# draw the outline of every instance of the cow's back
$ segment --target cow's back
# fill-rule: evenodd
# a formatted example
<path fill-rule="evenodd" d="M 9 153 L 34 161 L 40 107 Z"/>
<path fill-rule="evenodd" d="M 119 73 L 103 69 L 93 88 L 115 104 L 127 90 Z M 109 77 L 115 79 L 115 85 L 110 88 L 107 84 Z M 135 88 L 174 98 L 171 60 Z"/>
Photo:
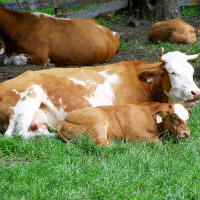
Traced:
<path fill-rule="evenodd" d="M 53 32 L 50 39 L 53 41 L 51 45 L 49 57 L 52 63 L 54 63 L 57 65 L 65 65 L 66 63 L 74 65 L 89 65 L 105 61 L 109 61 L 117 54 L 119 47 L 119 34 L 113 32 L 105 27 L 102 26 L 92 19 L 73 19 L 63 20 L 59 19 L 58 29 Z M 54 37 L 57 40 L 53 40 Z"/>
<path fill-rule="evenodd" d="M 23 59 L 28 60 L 24 62 L 30 64 L 44 65 L 49 62 L 58 66 L 75 65 L 90 65 L 102 62 L 110 61 L 116 54 L 119 48 L 119 41 L 120 35 L 99 24 L 94 19 L 70 19 L 56 18 L 46 14 L 38 13 L 25 13 L 12 11 L 0 8 L 0 15 L 1 27 L 0 36 L 6 49 L 5 53 L 8 58 L 18 55 L 22 55 Z M 5 64 L 10 64 L 11 61 L 5 61 Z"/>

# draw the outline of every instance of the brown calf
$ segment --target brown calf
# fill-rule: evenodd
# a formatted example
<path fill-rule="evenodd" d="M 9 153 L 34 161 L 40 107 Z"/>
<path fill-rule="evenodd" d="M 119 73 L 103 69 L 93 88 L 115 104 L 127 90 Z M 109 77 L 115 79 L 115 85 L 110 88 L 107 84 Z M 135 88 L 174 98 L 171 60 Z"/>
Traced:
<path fill-rule="evenodd" d="M 57 126 L 57 130 L 60 137 L 65 141 L 72 139 L 78 136 L 78 132 L 79 132 L 85 129 L 89 136 L 99 143 L 101 145 L 106 145 L 111 143 L 107 142 L 111 140 L 116 140 L 117 138 L 124 139 L 131 141 L 139 140 L 141 141 L 156 142 L 161 143 L 160 137 L 162 136 L 163 131 L 169 130 L 169 136 L 174 139 L 178 137 L 182 138 L 186 138 L 190 136 L 190 132 L 187 126 L 187 120 L 192 111 L 184 109 L 181 103 L 177 102 L 171 104 L 161 103 L 153 103 L 130 104 L 122 105 L 108 106 L 92 107 L 88 107 L 76 110 L 68 114 L 63 121 L 59 122 Z"/>
<path fill-rule="evenodd" d="M 168 40 L 172 43 L 178 42 L 179 43 L 191 44 L 192 43 L 196 41 L 196 33 L 200 28 L 195 28 L 184 21 L 180 19 L 171 19 L 171 20 L 159 22 L 155 23 L 150 29 L 148 35 L 148 41 L 168 41 Z"/>

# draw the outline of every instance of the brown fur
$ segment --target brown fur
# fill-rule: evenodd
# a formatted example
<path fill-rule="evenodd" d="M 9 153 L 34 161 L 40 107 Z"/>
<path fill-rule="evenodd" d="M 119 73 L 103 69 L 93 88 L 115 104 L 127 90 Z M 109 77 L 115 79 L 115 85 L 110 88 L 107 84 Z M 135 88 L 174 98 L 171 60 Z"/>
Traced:
<path fill-rule="evenodd" d="M 91 65 L 96 63 L 109 61 L 117 54 L 119 47 L 119 42 L 120 34 L 113 34 L 113 32 L 107 28 L 97 23 L 96 20 L 90 19 L 73 19 L 69 20 L 56 18 L 52 17 L 48 17 L 43 14 L 39 17 L 31 13 L 13 11 L 0 8 L 0 38 L 5 44 L 5 53 L 7 57 L 11 57 L 14 51 L 16 55 L 23 54 L 28 58 L 28 64 L 45 65 L 49 57 L 51 63 L 53 63 L 58 66 L 73 65 Z"/>
<path fill-rule="evenodd" d="M 184 21 L 180 19 L 171 19 L 171 20 L 159 22 L 155 23 L 150 29 L 148 35 L 148 41 L 168 41 L 168 40 L 172 43 L 178 42 L 179 43 L 191 44 L 192 43 L 196 41 L 196 34 L 195 34 L 199 28 L 195 28 Z"/>
<path fill-rule="evenodd" d="M 136 141 L 136 140 L 161 143 L 159 137 L 161 136 L 162 132 L 168 130 L 172 139 L 178 137 L 185 138 L 190 136 L 190 132 L 185 121 L 181 120 L 174 112 L 172 105 L 175 104 L 157 103 L 144 103 L 142 104 L 129 104 L 125 105 L 105 106 L 95 107 L 97 108 L 88 107 L 76 110 L 68 114 L 64 120 L 58 123 L 57 127 L 57 131 L 60 137 L 65 141 L 72 139 L 78 136 L 80 132 L 85 129 L 85 133 L 87 134 L 101 145 L 108 145 L 110 141 L 118 139 L 124 139 L 130 141 Z M 163 122 L 158 124 L 156 121 L 157 113 L 162 117 Z"/>

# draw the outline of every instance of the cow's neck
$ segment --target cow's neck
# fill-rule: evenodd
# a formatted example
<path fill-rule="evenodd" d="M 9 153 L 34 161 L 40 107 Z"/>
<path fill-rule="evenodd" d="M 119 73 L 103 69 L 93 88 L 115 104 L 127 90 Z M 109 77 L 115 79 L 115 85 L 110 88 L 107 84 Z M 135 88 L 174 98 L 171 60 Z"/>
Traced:
<path fill-rule="evenodd" d="M 7 10 L 5 10 L 1 8 L 0 9 L 0 37 L 3 42 L 7 37 L 10 37 L 6 39 L 12 39 L 11 35 L 16 34 L 16 28 L 17 26 L 19 30 L 20 29 L 19 26 L 22 22 L 21 17 L 19 17 L 23 14 L 15 11 Z M 16 37 L 17 37 L 17 35 L 13 35 Z"/>
<path fill-rule="evenodd" d="M 150 86 L 150 89 L 153 101 L 156 102 L 164 103 L 168 103 L 168 96 L 164 93 L 161 83 L 161 78 L 159 79 L 157 79 L 152 82 Z"/>

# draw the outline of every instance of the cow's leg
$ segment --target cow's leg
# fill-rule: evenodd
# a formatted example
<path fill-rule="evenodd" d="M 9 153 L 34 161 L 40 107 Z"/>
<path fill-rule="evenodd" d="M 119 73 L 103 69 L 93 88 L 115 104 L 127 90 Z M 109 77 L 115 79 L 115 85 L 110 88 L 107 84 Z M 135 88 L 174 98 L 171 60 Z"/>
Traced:
<path fill-rule="evenodd" d="M 8 57 L 10 58 L 6 57 L 4 61 L 4 65 L 11 65 L 11 64 L 19 66 L 17 65 L 26 65 L 27 63 L 27 57 L 23 54 L 15 56 Z"/>
<path fill-rule="evenodd" d="M 139 135 L 135 137 L 137 141 L 146 142 L 153 143 L 154 142 L 160 145 L 161 143 L 162 145 L 162 142 L 158 137 L 151 133 L 147 131 L 148 132 L 143 132 Z"/>
<path fill-rule="evenodd" d="M 194 43 L 192 42 L 196 41 L 196 36 L 194 34 L 188 35 L 184 35 L 184 33 L 180 33 L 174 32 L 171 34 L 170 41 L 172 43 L 176 43 L 174 42 L 189 44 Z"/>
<path fill-rule="evenodd" d="M 32 134 L 32 133 L 27 131 L 33 119 L 41 104 L 43 96 L 43 92 L 42 88 L 38 85 L 32 85 L 32 86 L 28 88 L 25 92 L 19 92 L 15 91 L 19 96 L 20 94 L 20 99 L 17 103 L 13 108 L 13 115 L 10 117 L 9 124 L 7 131 L 5 132 L 5 136 L 12 136 L 13 134 L 17 134 L 21 135 L 26 138 L 28 138 L 33 135 Z"/>
<path fill-rule="evenodd" d="M 4 61 L 4 65 L 13 65 L 11 64 L 19 66 L 20 65 L 32 64 L 39 65 L 46 65 L 47 63 L 48 56 L 43 55 L 45 54 L 35 55 L 31 55 L 22 54 L 18 55 L 14 55 L 8 58 L 7 56 Z"/>
<path fill-rule="evenodd" d="M 90 127 L 83 125 L 72 123 L 66 122 L 68 121 L 62 120 L 64 121 L 59 122 L 57 126 L 57 131 L 59 136 L 66 142 L 67 142 L 70 140 L 78 137 L 81 131 L 82 132 L 88 134 L 89 134 L 90 137 L 101 146 L 110 145 L 110 144 L 107 140 L 107 127 L 105 127 L 105 125 L 98 124 L 94 126 Z"/>
<path fill-rule="evenodd" d="M 43 66 L 47 64 L 48 62 L 48 55 L 46 55 L 46 54 L 42 52 L 43 53 L 38 52 L 37 54 L 31 55 L 27 55 L 28 58 L 27 63 L 28 64 L 43 65 Z"/>

